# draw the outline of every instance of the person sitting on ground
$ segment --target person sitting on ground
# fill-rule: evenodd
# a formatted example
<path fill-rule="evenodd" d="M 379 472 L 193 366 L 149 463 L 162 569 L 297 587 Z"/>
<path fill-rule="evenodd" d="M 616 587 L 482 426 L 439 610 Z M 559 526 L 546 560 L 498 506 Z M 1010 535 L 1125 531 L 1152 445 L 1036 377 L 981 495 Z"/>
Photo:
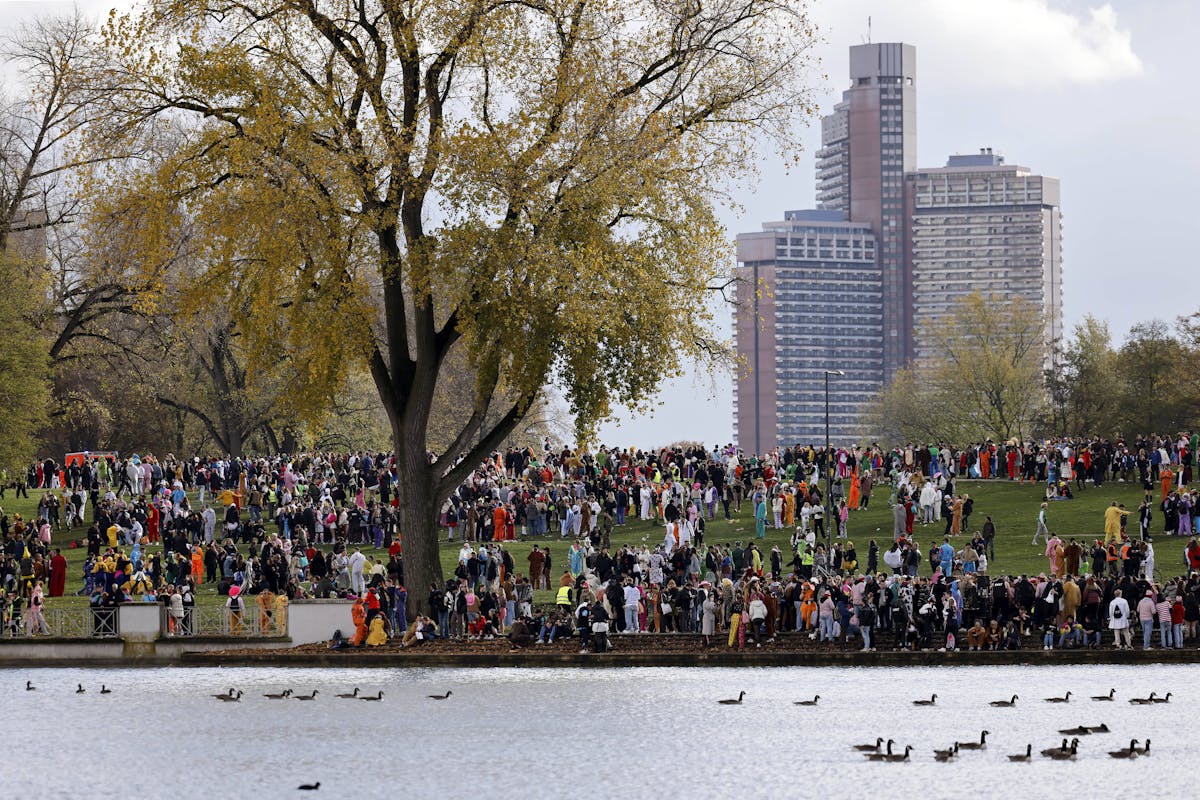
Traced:
<path fill-rule="evenodd" d="M 967 633 L 967 642 L 969 650 L 974 651 L 984 649 L 987 639 L 987 630 L 983 625 L 981 620 L 977 618 L 972 626 Z"/>
<path fill-rule="evenodd" d="M 413 645 L 418 645 L 437 638 L 436 623 L 419 614 L 410 625 L 402 639 L 401 646 L 406 647 Z"/>
<path fill-rule="evenodd" d="M 549 616 L 541 629 L 536 644 L 553 643 L 556 639 L 569 637 L 572 633 L 570 622 L 570 616 L 555 612 Z"/>
<path fill-rule="evenodd" d="M 387 643 L 388 638 L 385 630 L 384 619 L 382 616 L 375 616 L 371 621 L 366 641 L 366 646 L 376 647 Z"/>
<path fill-rule="evenodd" d="M 1003 637 L 1003 632 L 997 620 L 994 619 L 990 621 L 987 629 L 986 644 L 985 648 L 988 650 L 1000 650 L 1001 644 Z"/>
<path fill-rule="evenodd" d="M 1068 615 L 1059 627 L 1058 649 L 1062 649 L 1068 645 L 1073 648 L 1078 646 L 1082 643 L 1083 637 L 1083 627 L 1075 621 L 1074 617 Z"/>
<path fill-rule="evenodd" d="M 527 618 L 519 617 L 512 623 L 508 636 L 513 651 L 528 647 L 534 640 L 529 628 Z"/>

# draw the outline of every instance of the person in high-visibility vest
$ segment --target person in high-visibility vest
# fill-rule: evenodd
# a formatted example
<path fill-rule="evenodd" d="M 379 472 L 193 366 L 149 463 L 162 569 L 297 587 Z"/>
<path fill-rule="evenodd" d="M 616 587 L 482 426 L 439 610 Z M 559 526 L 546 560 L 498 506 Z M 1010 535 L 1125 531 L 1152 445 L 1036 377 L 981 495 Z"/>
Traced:
<path fill-rule="evenodd" d="M 564 610 L 569 614 L 572 609 L 571 585 L 561 585 L 557 593 L 556 604 L 560 610 Z"/>

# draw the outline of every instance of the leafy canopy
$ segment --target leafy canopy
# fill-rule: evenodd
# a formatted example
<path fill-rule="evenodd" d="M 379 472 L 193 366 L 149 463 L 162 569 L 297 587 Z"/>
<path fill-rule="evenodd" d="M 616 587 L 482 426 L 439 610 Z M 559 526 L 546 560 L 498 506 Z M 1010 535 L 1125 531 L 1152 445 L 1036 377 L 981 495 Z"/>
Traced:
<path fill-rule="evenodd" d="M 423 447 L 429 393 L 453 346 L 465 347 L 476 384 L 474 406 L 445 457 L 453 461 L 473 438 L 482 446 L 511 429 L 549 379 L 561 385 L 584 430 L 609 412 L 611 401 L 641 404 L 687 359 L 725 355 L 711 333 L 704 291 L 730 257 L 714 208 L 732 176 L 746 174 L 764 138 L 792 147 L 798 122 L 810 109 L 803 79 L 813 33 L 800 3 L 787 0 L 260 0 L 157 1 L 139 15 L 111 17 L 104 35 L 119 64 L 113 75 L 129 136 L 152 124 L 178 127 L 182 141 L 170 157 L 136 175 L 112 175 L 125 187 L 112 211 L 133 203 L 155 218 L 143 228 L 142 264 L 159 264 L 178 225 L 194 226 L 205 269 L 192 301 L 203 304 L 234 293 L 251 309 L 245 335 L 302 352 L 298 373 L 326 388 L 353 362 L 367 363 L 399 437 Z"/>

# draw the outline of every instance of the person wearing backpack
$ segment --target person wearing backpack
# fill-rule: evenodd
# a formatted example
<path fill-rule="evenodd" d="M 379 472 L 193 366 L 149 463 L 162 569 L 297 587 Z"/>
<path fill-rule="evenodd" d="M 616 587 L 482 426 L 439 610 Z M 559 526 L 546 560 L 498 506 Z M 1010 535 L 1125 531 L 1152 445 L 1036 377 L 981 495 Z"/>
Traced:
<path fill-rule="evenodd" d="M 1127 601 L 1122 595 L 1122 590 L 1118 589 L 1114 591 L 1114 597 L 1109 606 L 1109 627 L 1114 633 L 1114 643 L 1117 649 L 1132 649 L 1130 623 L 1130 609 Z"/>
<path fill-rule="evenodd" d="M 240 636 L 242 632 L 242 619 L 243 605 L 240 595 L 240 586 L 236 585 L 230 587 L 229 592 L 229 596 L 226 602 L 226 608 L 229 616 L 230 630 L 231 635 Z"/>

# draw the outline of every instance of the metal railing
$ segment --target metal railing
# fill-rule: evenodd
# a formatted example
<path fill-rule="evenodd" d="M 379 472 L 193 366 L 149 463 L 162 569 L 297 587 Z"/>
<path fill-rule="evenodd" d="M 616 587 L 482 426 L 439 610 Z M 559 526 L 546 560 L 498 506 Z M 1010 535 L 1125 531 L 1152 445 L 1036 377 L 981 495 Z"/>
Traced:
<path fill-rule="evenodd" d="M 246 637 L 285 636 L 287 631 L 286 610 L 274 612 L 272 616 L 265 618 L 258 608 L 248 605 L 238 616 L 232 615 L 226 607 L 208 607 L 192 606 L 184 608 L 183 618 L 173 625 L 168 610 L 163 608 L 161 632 L 168 636 L 184 636 Z"/>
<path fill-rule="evenodd" d="M 117 608 L 89 608 L 72 609 L 64 608 L 48 608 L 43 611 L 50 636 L 61 638 L 118 638 L 119 632 Z"/>

